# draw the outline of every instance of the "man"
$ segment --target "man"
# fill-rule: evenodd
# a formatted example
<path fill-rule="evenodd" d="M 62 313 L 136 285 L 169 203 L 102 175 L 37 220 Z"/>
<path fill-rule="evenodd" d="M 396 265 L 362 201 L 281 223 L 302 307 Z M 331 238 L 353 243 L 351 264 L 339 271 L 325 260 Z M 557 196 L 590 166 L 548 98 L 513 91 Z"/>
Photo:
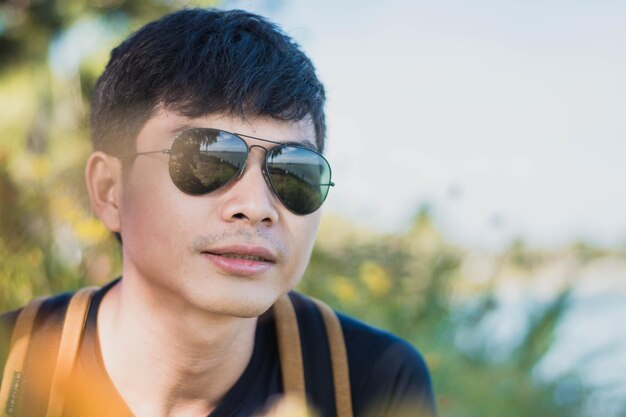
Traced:
<path fill-rule="evenodd" d="M 321 155 L 325 141 L 324 90 L 309 59 L 290 38 L 265 19 L 244 11 L 182 10 L 147 25 L 116 48 L 95 89 L 92 107 L 92 139 L 94 151 L 87 162 L 86 179 L 93 211 L 121 241 L 124 276 L 97 291 L 90 302 L 79 347 L 71 365 L 62 407 L 64 416 L 258 416 L 285 388 L 281 357 L 292 352 L 277 345 L 278 316 L 273 306 L 298 283 L 308 263 L 320 219 L 320 207 L 332 183 L 328 163 Z M 428 371 L 419 353 L 404 341 L 339 314 L 348 359 L 351 405 L 355 416 L 431 415 L 434 407 Z M 47 348 L 27 350 L 24 374 L 38 372 L 40 388 L 26 390 L 26 378 L 19 372 L 2 380 L 10 383 L 5 411 L 33 416 L 49 415 L 61 353 L 69 350 L 56 330 L 77 314 L 68 313 L 69 293 L 45 300 L 35 316 L 30 344 Z M 334 416 L 339 399 L 328 340 L 321 313 L 310 299 L 292 292 L 289 297 L 297 315 L 308 403 L 322 416 Z M 5 364 L 11 334 L 18 316 L 19 311 L 4 314 L 0 322 L 7 335 L 2 341 L 0 365 Z"/>

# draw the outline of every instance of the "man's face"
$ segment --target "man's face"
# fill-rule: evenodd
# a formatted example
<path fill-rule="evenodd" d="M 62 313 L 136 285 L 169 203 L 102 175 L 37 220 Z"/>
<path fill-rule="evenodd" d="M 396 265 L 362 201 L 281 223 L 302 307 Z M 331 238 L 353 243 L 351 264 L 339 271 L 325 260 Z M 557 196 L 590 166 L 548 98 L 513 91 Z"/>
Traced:
<path fill-rule="evenodd" d="M 311 253 L 320 219 L 320 211 L 304 216 L 294 215 L 281 203 L 268 187 L 261 171 L 265 151 L 254 146 L 251 150 L 244 171 L 240 178 L 207 195 L 195 196 L 182 193 L 169 178 L 168 155 L 159 153 L 135 157 L 123 182 L 119 210 L 122 239 L 125 279 L 137 279 L 161 301 L 178 304 L 177 308 L 198 308 L 208 311 L 242 317 L 257 316 L 269 308 L 278 297 L 291 289 L 301 278 Z M 180 128 L 211 127 L 277 141 L 314 142 L 314 129 L 310 124 L 279 121 L 269 118 L 253 118 L 244 123 L 242 119 L 215 115 L 193 119 L 189 119 L 171 112 L 161 111 L 150 119 L 141 130 L 136 141 L 137 152 L 169 149 Z M 273 146 L 267 143 L 244 138 L 249 145 Z"/>

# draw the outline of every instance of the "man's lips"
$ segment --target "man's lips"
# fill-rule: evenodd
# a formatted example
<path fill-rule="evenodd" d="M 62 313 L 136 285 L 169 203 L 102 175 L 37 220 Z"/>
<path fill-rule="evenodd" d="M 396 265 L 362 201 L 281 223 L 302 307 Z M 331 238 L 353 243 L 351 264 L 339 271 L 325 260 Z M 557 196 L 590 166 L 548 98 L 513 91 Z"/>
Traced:
<path fill-rule="evenodd" d="M 237 245 L 235 246 L 227 246 L 216 248 L 208 248 L 201 251 L 202 255 L 210 261 L 216 267 L 230 275 L 239 276 L 254 276 L 265 273 L 274 267 L 277 261 L 277 256 L 270 250 L 265 247 Z"/>
<path fill-rule="evenodd" d="M 209 248 L 201 252 L 204 253 L 218 256 L 229 259 L 237 259 L 258 262 L 276 263 L 277 258 L 272 251 L 266 248 L 257 246 L 233 245 L 234 246 L 229 246 L 214 248 Z"/>

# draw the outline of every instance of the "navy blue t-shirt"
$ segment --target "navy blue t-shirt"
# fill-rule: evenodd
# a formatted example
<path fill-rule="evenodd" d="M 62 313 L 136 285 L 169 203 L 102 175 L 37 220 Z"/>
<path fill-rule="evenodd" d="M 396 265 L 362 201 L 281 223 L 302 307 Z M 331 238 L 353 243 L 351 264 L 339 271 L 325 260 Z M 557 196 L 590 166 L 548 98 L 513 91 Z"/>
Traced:
<path fill-rule="evenodd" d="M 430 417 L 436 414 L 429 372 L 422 357 L 414 347 L 394 335 L 374 328 L 347 316 L 338 314 L 344 334 L 348 358 L 354 417 Z M 85 330 L 73 376 L 74 388 L 67 397 L 64 417 L 104 417 L 114 409 L 117 417 L 129 417 L 133 416 L 109 378 L 104 366 L 96 329 L 98 308 L 104 295 L 118 281 L 114 281 L 96 292 L 90 307 Z M 271 309 L 259 317 L 252 356 L 244 372 L 208 417 L 249 417 L 261 412 L 271 400 L 283 392 L 274 319 Z M 292 291 L 290 296 L 296 311 L 301 337 L 307 396 L 321 417 L 335 417 L 335 404 L 329 348 L 321 315 L 311 299 Z M 45 300 L 38 314 L 30 346 L 47 346 L 38 352 L 29 352 L 25 375 L 37 374 L 42 386 L 48 384 L 58 349 L 57 343 L 50 342 L 51 328 L 60 328 L 71 294 L 65 293 Z M 4 367 L 9 347 L 11 333 L 19 310 L 0 315 L 0 372 Z M 17 412 L 28 401 L 29 417 L 42 415 L 47 399 L 42 394 L 39 402 L 18 398 Z M 80 391 L 87 374 L 98 389 L 96 397 Z"/>

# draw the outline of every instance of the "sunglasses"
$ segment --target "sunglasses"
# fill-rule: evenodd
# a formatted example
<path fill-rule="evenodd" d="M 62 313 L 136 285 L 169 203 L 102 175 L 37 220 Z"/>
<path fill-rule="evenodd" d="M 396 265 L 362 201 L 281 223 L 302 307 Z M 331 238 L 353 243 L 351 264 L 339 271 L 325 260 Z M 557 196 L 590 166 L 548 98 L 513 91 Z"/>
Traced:
<path fill-rule="evenodd" d="M 174 141 L 171 148 L 167 149 L 123 155 L 127 157 L 159 153 L 169 154 L 169 171 L 172 181 L 179 190 L 190 195 L 202 195 L 210 193 L 226 185 L 233 180 L 239 178 L 244 170 L 250 150 L 256 146 L 266 151 L 262 171 L 267 185 L 287 209 L 298 215 L 309 215 L 321 207 L 332 185 L 330 164 L 321 154 L 314 150 L 298 144 L 277 142 L 246 135 L 209 128 L 194 128 L 182 132 Z M 244 141 L 244 137 L 276 145 L 267 149 L 259 145 L 249 145 Z"/>

